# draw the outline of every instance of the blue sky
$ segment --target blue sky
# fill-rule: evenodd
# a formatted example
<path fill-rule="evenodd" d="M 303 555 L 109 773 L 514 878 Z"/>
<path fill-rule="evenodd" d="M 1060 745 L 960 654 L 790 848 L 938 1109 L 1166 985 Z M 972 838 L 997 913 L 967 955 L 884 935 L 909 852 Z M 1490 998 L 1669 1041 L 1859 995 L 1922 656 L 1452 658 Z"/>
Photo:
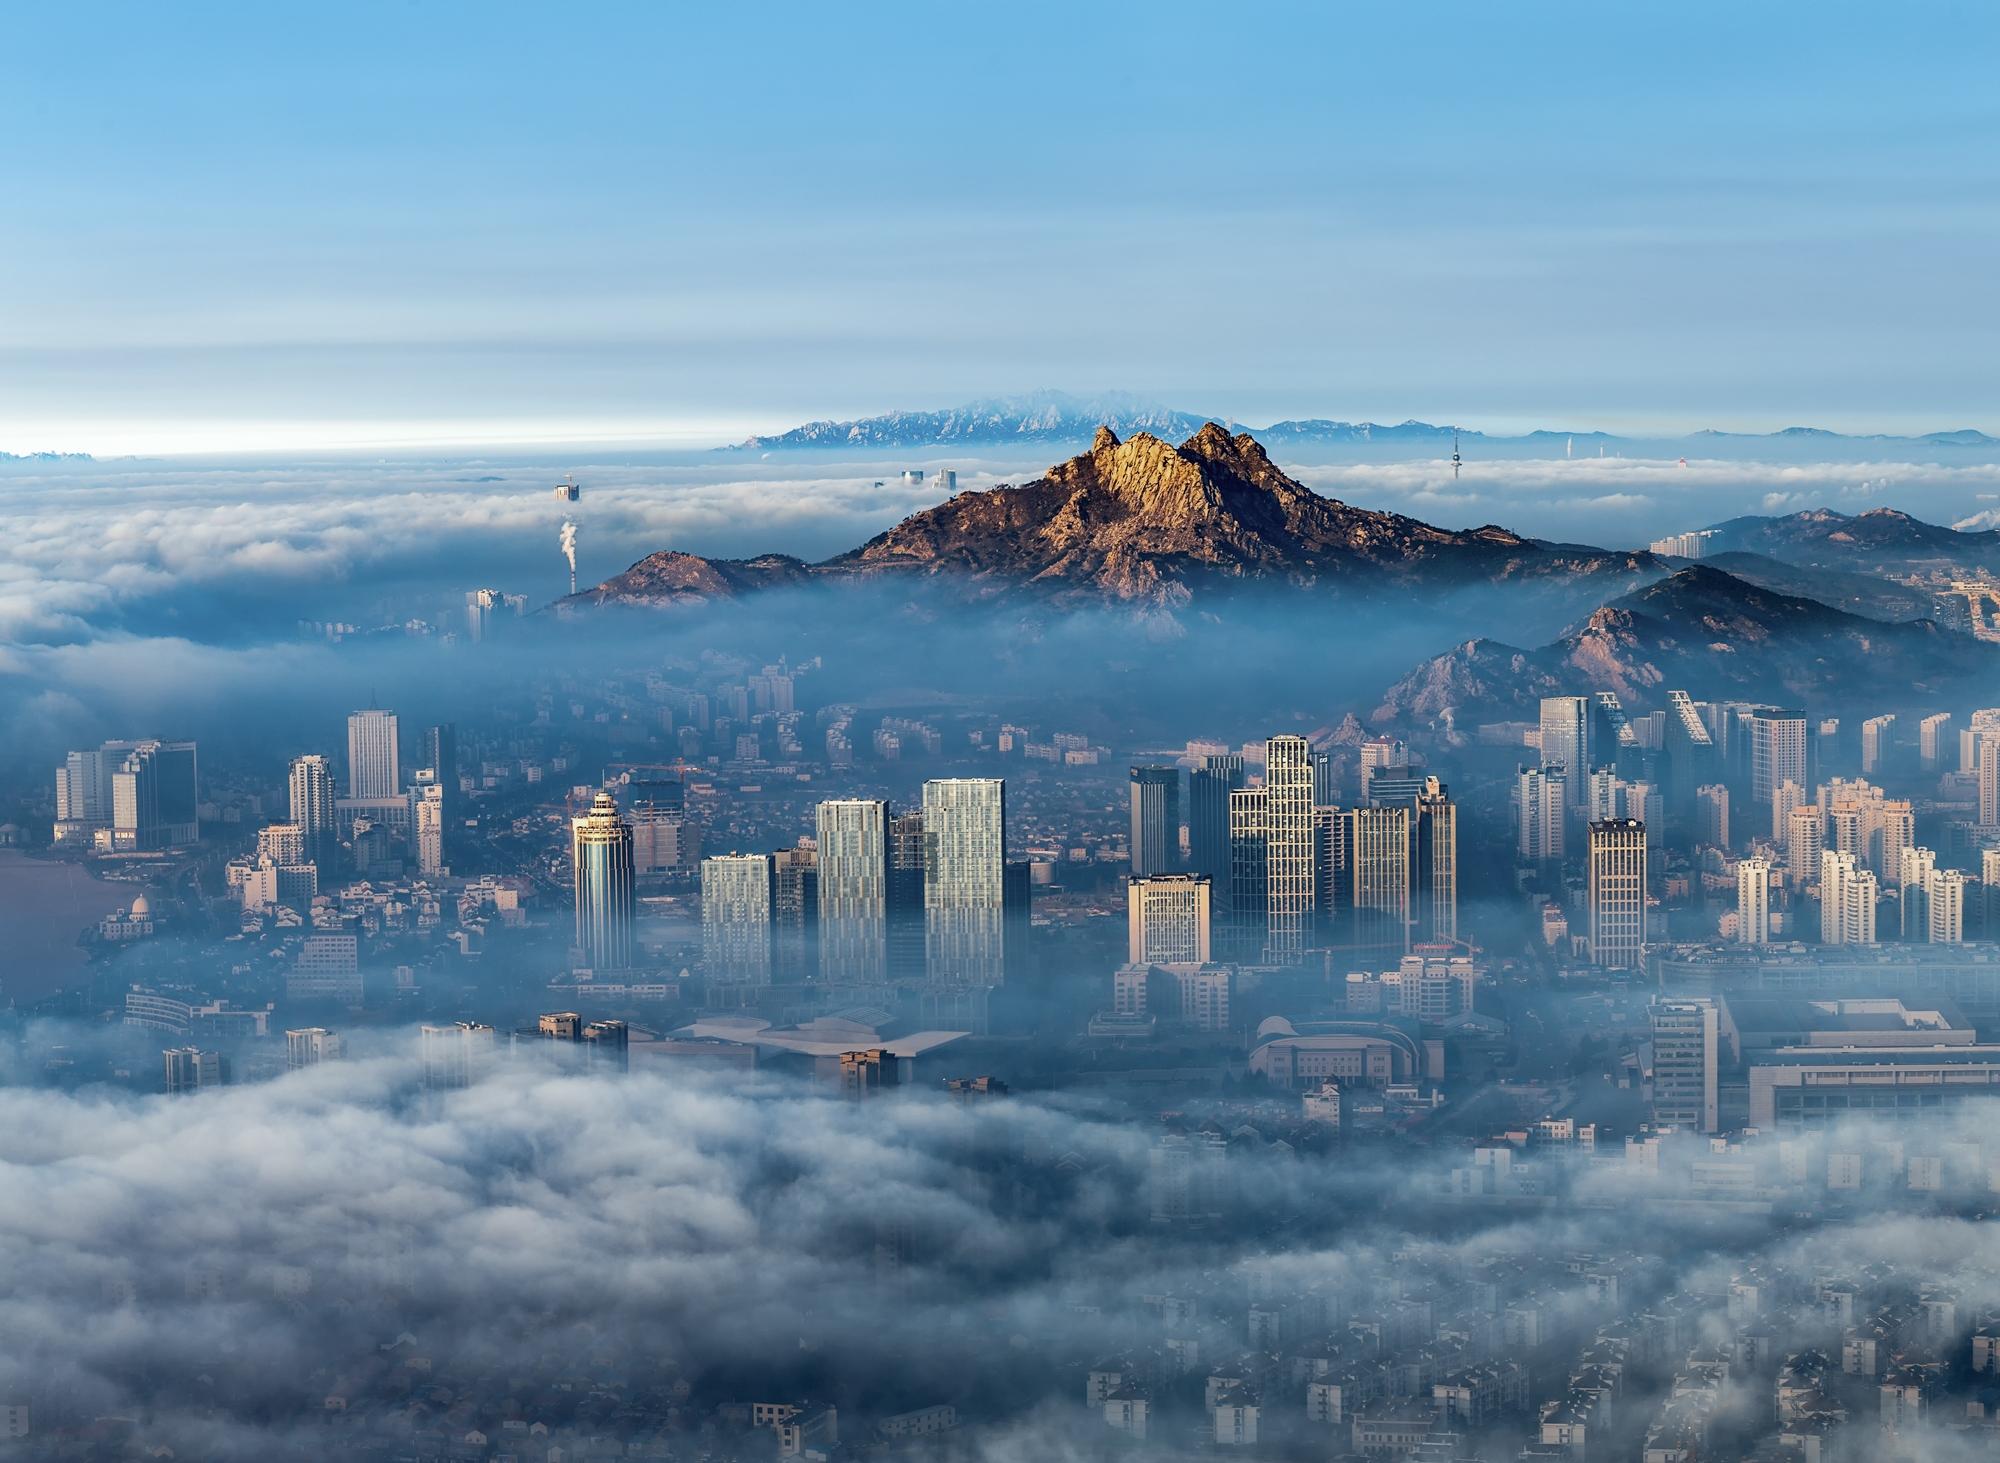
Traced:
<path fill-rule="evenodd" d="M 1451 419 L 1482 426 L 1941 428 L 1998 430 L 2000 90 L 1989 79 L 2000 17 L 1983 5 L 890 6 L 447 5 L 38 5 L 10 17 L 10 84 L 0 91 L 0 449 L 141 450 L 540 440 L 686 440 L 1038 387 L 1130 389 L 1251 421 L 1290 415 Z"/>

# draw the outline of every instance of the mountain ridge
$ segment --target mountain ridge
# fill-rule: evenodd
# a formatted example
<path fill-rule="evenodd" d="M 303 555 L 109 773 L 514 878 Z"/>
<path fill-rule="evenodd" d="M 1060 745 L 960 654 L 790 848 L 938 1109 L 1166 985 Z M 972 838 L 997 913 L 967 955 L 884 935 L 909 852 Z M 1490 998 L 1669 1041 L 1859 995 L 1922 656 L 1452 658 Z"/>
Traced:
<path fill-rule="evenodd" d="M 1046 390 L 1018 395 L 986 398 L 936 410 L 891 412 L 864 417 L 813 421 L 716 449 L 725 452 L 976 446 L 1088 441 L 1097 425 L 1108 425 L 1122 437 L 1144 431 L 1175 439 L 1186 438 L 1210 420 L 1232 430 L 1247 430 L 1269 445 L 1407 443 L 1443 445 L 1452 441 L 1498 447 L 1528 445 L 1612 445 L 1709 441 L 1782 444 L 1801 441 L 1919 445 L 1938 448 L 2000 447 L 2000 438 L 1969 427 L 1921 434 L 1843 433 L 1815 427 L 1790 427 L 1762 434 L 1713 429 L 1649 436 L 1547 427 L 1508 435 L 1413 419 L 1391 424 L 1317 417 L 1284 419 L 1258 429 L 1225 414 L 1190 412 L 1122 391 L 1086 396 Z"/>
<path fill-rule="evenodd" d="M 1909 706 L 1950 697 L 1963 677 L 1992 673 L 2000 662 L 1995 648 L 1927 619 L 1890 622 L 1866 618 L 1812 599 L 1764 589 L 1717 568 L 1693 564 L 1605 604 L 1545 646 L 1524 649 L 1490 638 L 1471 639 L 1415 667 L 1385 691 L 1372 717 L 1378 725 L 1443 726 L 1523 718 L 1545 697 L 1579 684 L 1616 692 L 1629 706 L 1643 710 L 1662 704 L 1667 688 L 1684 689 L 1700 699 L 1742 699 L 1812 706 L 1869 697 Z"/>
<path fill-rule="evenodd" d="M 1532 540 L 1494 524 L 1457 531 L 1321 496 L 1278 469 L 1256 439 L 1209 422 L 1178 446 L 1144 431 L 1126 439 L 1100 424 L 1089 449 L 1024 484 L 961 492 L 906 519 L 854 549 L 812 566 L 777 554 L 750 560 L 708 560 L 678 552 L 655 554 L 576 597 L 584 602 L 667 604 L 727 597 L 774 585 L 901 576 L 942 583 L 973 600 L 1019 593 L 1052 603 L 1113 602 L 1174 608 L 1203 595 L 1255 586 L 1340 590 L 1370 587 L 1450 588 L 1465 585 L 1607 576 L 1628 582 L 1662 567 L 1654 555 Z"/>

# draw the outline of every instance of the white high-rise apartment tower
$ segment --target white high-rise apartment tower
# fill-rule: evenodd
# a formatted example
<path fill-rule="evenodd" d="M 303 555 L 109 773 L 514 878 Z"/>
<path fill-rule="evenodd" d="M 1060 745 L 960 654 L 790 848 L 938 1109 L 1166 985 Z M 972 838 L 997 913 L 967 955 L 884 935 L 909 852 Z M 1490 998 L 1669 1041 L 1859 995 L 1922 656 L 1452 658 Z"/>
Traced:
<path fill-rule="evenodd" d="M 1770 901 L 1771 865 L 1766 859 L 1753 857 L 1740 860 L 1737 865 L 1739 938 L 1744 944 L 1761 945 L 1770 943 Z"/>

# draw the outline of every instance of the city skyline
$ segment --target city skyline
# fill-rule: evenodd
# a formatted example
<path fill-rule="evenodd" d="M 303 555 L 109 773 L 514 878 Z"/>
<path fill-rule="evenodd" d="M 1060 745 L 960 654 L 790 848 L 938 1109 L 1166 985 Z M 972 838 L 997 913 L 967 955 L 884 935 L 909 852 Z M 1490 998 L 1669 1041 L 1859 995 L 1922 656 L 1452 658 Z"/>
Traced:
<path fill-rule="evenodd" d="M 1183 1463 L 1971 1463 L 2000 1442 L 2000 418 L 1993 415 L 1994 13 L 1975 6 L 1309 6 L 717 7 L 370 1 L 330 10 L 82 4 L 15 18 L 0 247 L 16 275 L 0 375 L 0 1463 L 331 1458 L 346 1463 Z"/>

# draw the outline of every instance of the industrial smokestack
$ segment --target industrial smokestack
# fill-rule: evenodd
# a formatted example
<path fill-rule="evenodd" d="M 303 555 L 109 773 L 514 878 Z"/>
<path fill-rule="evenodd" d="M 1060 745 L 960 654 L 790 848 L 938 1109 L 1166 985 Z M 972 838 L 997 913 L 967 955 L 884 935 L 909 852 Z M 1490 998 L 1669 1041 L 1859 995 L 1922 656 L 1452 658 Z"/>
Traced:
<path fill-rule="evenodd" d="M 561 527 L 559 539 L 560 548 L 567 562 L 569 571 L 569 591 L 572 596 L 577 592 L 576 569 L 576 524 L 570 520 L 565 520 Z"/>

